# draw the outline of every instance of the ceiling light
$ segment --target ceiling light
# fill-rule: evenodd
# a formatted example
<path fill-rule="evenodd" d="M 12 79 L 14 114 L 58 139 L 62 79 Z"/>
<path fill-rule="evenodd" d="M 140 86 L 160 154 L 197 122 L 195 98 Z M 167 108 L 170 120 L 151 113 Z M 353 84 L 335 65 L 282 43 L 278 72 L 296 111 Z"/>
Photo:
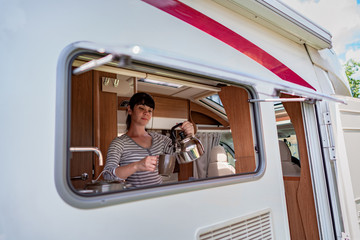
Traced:
<path fill-rule="evenodd" d="M 137 81 L 142 82 L 152 84 L 164 86 L 169 87 L 175 88 L 179 88 L 183 86 L 183 85 L 172 83 L 164 82 L 156 80 L 154 80 L 146 78 L 142 78 Z"/>

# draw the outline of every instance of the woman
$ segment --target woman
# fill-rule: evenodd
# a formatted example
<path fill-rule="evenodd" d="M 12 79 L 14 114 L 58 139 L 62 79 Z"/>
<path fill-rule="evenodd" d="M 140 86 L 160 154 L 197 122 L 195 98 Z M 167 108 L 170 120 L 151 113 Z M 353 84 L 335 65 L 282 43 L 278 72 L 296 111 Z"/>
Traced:
<path fill-rule="evenodd" d="M 127 125 L 127 132 L 121 136 L 114 139 L 108 148 L 107 158 L 104 170 L 108 173 L 104 175 L 106 180 L 113 180 L 118 178 L 125 179 L 131 184 L 136 187 L 158 184 L 162 183 L 162 179 L 157 170 L 158 156 L 161 154 L 173 153 L 172 143 L 171 139 L 163 135 L 156 133 L 149 133 L 144 129 L 151 118 L 155 107 L 155 103 L 152 97 L 146 93 L 141 92 L 133 95 L 130 100 L 127 109 L 128 114 L 126 123 Z M 194 136 L 194 131 L 193 125 L 187 121 L 180 126 L 187 136 Z"/>

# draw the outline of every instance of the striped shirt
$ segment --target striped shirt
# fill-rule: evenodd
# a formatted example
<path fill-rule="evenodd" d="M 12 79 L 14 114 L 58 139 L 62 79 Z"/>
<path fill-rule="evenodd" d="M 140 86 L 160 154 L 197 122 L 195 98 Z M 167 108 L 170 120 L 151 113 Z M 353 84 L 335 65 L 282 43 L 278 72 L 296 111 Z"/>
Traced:
<path fill-rule="evenodd" d="M 108 150 L 106 162 L 104 170 L 108 170 L 104 174 L 104 178 L 107 180 L 115 180 L 118 178 L 114 174 L 114 169 L 120 166 L 125 166 L 131 163 L 140 161 L 147 156 L 155 156 L 161 154 L 168 154 L 173 152 L 172 143 L 171 139 L 163 135 L 154 132 L 148 133 L 152 138 L 151 148 L 145 148 L 139 145 L 130 137 L 125 134 L 118 137 L 114 139 L 110 145 Z M 136 172 L 128 177 L 126 181 L 135 187 L 153 185 L 162 183 L 162 179 L 158 172 L 157 168 L 156 171 L 152 172 L 148 171 L 140 171 Z"/>

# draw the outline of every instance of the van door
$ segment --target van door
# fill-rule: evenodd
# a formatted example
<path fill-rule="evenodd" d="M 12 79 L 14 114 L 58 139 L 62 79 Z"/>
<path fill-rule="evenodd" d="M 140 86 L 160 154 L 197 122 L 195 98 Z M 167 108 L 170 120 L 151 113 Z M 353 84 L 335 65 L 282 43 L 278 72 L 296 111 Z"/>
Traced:
<path fill-rule="evenodd" d="M 285 191 L 287 208 L 291 239 L 319 239 L 319 232 L 317 214 L 316 210 L 310 164 L 305 126 L 303 116 L 303 110 L 300 102 L 282 102 L 283 108 L 282 114 L 278 109 L 277 119 L 278 131 L 283 174 L 284 187 Z M 281 97 L 286 98 L 292 98 L 293 96 L 283 94 Z M 288 150 L 288 157 L 285 157 L 287 148 L 293 151 Z"/>
<path fill-rule="evenodd" d="M 360 99 L 349 97 L 342 97 L 348 104 L 335 104 L 330 106 L 331 118 L 333 122 L 335 148 L 336 158 L 336 167 L 338 174 L 338 178 L 339 196 L 344 223 L 345 228 L 345 232 L 350 234 L 351 239 L 360 239 L 359 222 L 360 218 L 359 214 L 360 210 L 360 177 L 358 170 L 360 169 L 359 154 L 360 124 Z"/>

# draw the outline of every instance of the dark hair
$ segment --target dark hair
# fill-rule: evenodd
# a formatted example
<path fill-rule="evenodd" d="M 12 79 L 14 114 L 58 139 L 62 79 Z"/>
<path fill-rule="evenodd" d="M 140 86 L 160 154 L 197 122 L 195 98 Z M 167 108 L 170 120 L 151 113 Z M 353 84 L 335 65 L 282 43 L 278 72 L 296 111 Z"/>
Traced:
<path fill-rule="evenodd" d="M 152 97 L 148 94 L 143 92 L 138 92 L 140 93 L 135 93 L 131 98 L 128 104 L 129 107 L 130 105 L 130 109 L 133 110 L 136 104 L 137 105 L 145 105 L 153 109 L 155 109 L 155 103 Z M 131 115 L 128 115 L 126 120 L 127 130 L 130 128 L 131 120 Z"/>

